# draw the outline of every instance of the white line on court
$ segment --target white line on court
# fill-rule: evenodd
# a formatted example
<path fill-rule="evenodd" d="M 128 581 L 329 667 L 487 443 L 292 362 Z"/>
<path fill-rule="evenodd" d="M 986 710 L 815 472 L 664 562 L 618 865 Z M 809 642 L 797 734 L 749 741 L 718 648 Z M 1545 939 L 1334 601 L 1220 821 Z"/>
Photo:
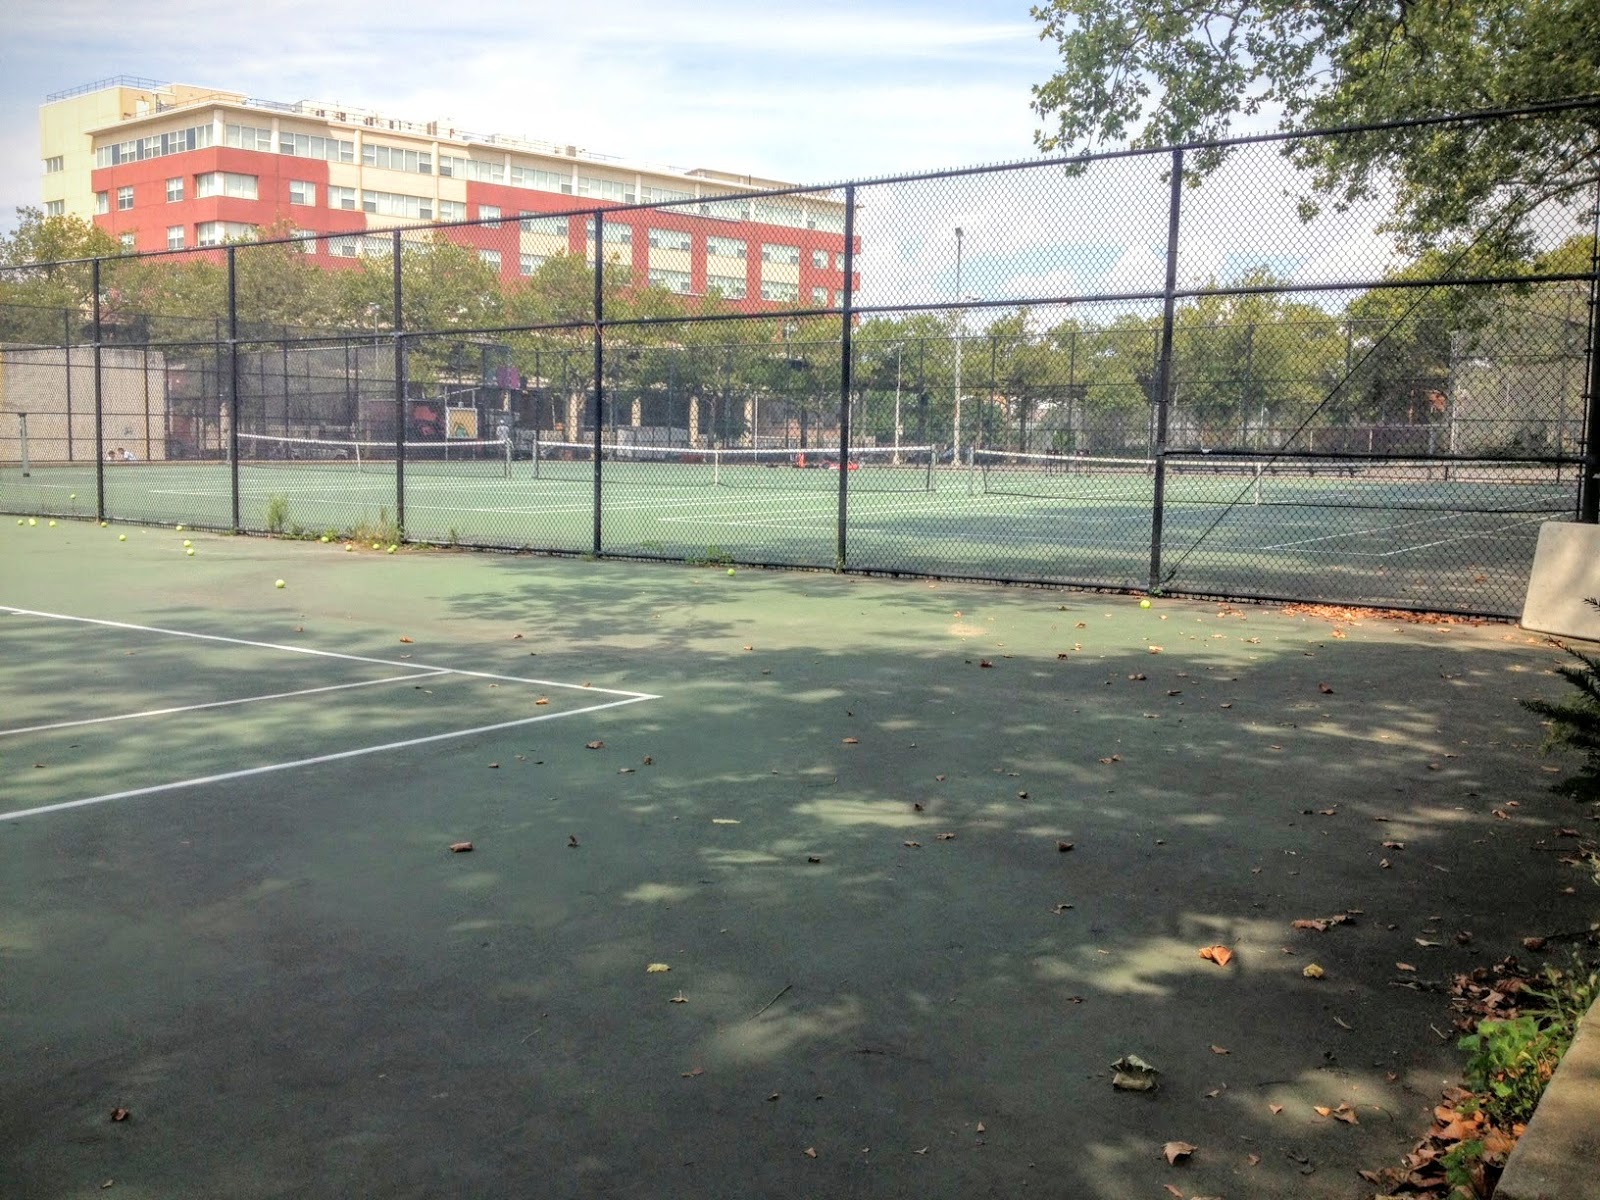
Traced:
<path fill-rule="evenodd" d="M 426 678 L 453 672 L 441 669 L 401 676 L 326 686 L 212 702 L 29 726 L 0 730 L 0 737 L 157 716 L 172 715 L 273 700 L 283 699 Z"/>
<path fill-rule="evenodd" d="M 236 645 L 267 649 L 318 657 L 383 665 L 399 669 L 431 674 L 443 673 L 619 696 L 640 700 L 661 698 L 652 694 L 562 682 L 538 678 L 514 676 L 421 663 L 414 663 L 217 635 L 25 609 L 1 604 L 0 613 L 26 616 Z"/>
<path fill-rule="evenodd" d="M 639 693 L 626 694 L 626 698 L 564 712 L 545 714 L 482 726 L 456 730 L 285 762 L 154 785 L 12 812 L 0 813 L 0 822 L 177 790 L 186 789 L 408 748 L 450 739 L 468 737 L 560 718 L 583 715 L 660 697 Z"/>

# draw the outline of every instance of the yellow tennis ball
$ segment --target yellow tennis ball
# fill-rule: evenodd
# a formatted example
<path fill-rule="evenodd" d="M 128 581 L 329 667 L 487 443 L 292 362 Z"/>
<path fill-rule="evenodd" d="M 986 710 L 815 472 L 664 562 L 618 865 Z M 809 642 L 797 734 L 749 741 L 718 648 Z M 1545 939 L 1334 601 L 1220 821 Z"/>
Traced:
<path fill-rule="evenodd" d="M 69 495 L 69 499 L 73 500 L 77 500 L 77 494 L 74 492 Z"/>
<path fill-rule="evenodd" d="M 392 554 L 396 553 L 397 549 L 396 545 L 391 544 L 387 548 L 387 553 Z"/>
<path fill-rule="evenodd" d="M 319 538 L 320 543 L 326 544 L 330 541 L 329 536 L 324 535 Z"/>
<path fill-rule="evenodd" d="M 276 579 L 274 586 L 278 589 L 283 589 L 286 585 L 284 579 Z"/>
<path fill-rule="evenodd" d="M 104 521 L 100 521 L 100 528 L 108 528 L 110 522 Z"/>
<path fill-rule="evenodd" d="M 57 523 L 54 519 L 50 519 L 48 523 L 48 527 L 55 527 Z"/>
<path fill-rule="evenodd" d="M 377 550 L 381 548 L 380 543 L 374 541 L 371 545 L 372 550 Z"/>
<path fill-rule="evenodd" d="M 186 555 L 191 556 L 195 555 L 195 550 L 191 547 L 186 549 Z"/>
<path fill-rule="evenodd" d="M 346 552 L 353 552 L 354 548 L 353 544 L 347 544 L 343 547 Z"/>
<path fill-rule="evenodd" d="M 734 576 L 736 572 L 735 568 L 731 567 L 727 569 L 727 575 Z"/>
<path fill-rule="evenodd" d="M 183 524 L 177 524 L 175 530 L 181 532 L 185 529 Z"/>
<path fill-rule="evenodd" d="M 27 523 L 30 527 L 38 525 L 36 519 L 31 517 L 27 519 Z"/>
<path fill-rule="evenodd" d="M 1151 601 L 1148 599 L 1140 599 L 1139 606 L 1144 609 L 1149 609 L 1151 606 Z"/>
<path fill-rule="evenodd" d="M 126 542 L 126 534 L 119 534 L 117 539 L 121 542 Z"/>
<path fill-rule="evenodd" d="M 22 518 L 17 518 L 17 526 L 24 526 L 26 521 Z"/>

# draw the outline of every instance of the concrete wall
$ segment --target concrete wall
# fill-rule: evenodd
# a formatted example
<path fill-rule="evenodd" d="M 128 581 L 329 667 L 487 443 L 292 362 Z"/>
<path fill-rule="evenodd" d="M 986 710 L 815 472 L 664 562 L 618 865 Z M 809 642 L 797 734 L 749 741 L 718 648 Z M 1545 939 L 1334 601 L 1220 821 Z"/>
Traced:
<path fill-rule="evenodd" d="M 34 347 L 0 346 L 0 463 L 17 463 L 21 455 L 19 414 L 27 413 L 28 455 L 33 462 L 93 461 L 96 456 L 94 355 L 90 347 Z M 165 357 L 160 352 L 108 347 L 101 352 L 101 406 L 104 419 L 103 450 L 126 449 L 140 460 L 165 459 L 167 398 Z"/>

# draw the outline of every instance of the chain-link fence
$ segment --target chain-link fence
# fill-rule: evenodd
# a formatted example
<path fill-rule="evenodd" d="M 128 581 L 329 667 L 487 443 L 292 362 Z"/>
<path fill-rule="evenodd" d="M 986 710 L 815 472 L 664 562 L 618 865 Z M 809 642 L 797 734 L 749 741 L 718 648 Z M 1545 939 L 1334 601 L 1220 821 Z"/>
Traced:
<path fill-rule="evenodd" d="M 1518 611 L 1540 523 L 1596 517 L 1596 196 L 1566 194 L 1524 212 L 1517 246 L 1466 228 L 1425 251 L 1404 252 L 1381 195 L 1326 202 L 1294 161 L 1303 137 L 1257 140 L 917 175 L 819 189 L 532 211 L 443 223 L 0 270 L 0 504 L 8 509 L 379 541 L 401 540 L 630 557 L 798 566 L 1508 614 Z M 1554 118 L 1546 111 L 1453 119 L 1456 132 Z M 1195 156 L 1222 160 L 1200 182 L 1184 174 Z"/>

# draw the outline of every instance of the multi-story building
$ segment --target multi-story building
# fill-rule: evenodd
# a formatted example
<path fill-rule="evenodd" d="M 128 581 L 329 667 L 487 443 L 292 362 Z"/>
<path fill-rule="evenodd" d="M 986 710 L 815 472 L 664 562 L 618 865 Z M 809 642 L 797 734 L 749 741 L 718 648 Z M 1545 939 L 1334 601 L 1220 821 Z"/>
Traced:
<path fill-rule="evenodd" d="M 709 169 L 682 170 L 634 164 L 580 149 L 391 118 L 339 104 L 274 102 L 188 85 L 120 77 L 49 95 L 40 111 L 44 211 L 90 218 L 132 251 L 157 251 L 221 245 L 272 227 L 317 237 L 304 244 L 320 263 L 334 267 L 367 253 L 387 253 L 393 236 L 374 232 L 424 223 L 478 222 L 451 228 L 445 236 L 472 247 L 509 285 L 557 253 L 594 255 L 594 220 L 550 213 L 685 201 L 667 208 L 629 208 L 600 222 L 608 258 L 629 270 L 631 278 L 686 295 L 717 293 L 755 308 L 783 304 L 822 309 L 842 304 L 845 262 L 844 204 L 828 195 L 744 196 L 794 185 Z"/>

